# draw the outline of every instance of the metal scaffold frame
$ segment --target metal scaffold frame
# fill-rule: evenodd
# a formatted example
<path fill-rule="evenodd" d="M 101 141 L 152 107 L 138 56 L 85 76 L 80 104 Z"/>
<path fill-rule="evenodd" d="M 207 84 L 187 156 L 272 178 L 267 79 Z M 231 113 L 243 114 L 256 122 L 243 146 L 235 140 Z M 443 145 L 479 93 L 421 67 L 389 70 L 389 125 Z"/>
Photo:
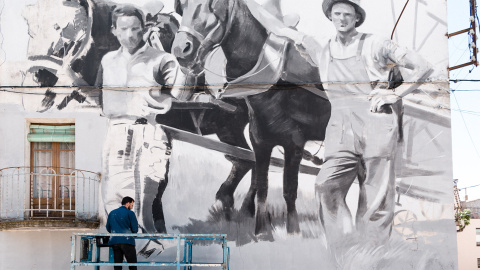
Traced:
<path fill-rule="evenodd" d="M 94 266 L 96 270 L 100 269 L 100 266 L 133 266 L 156 267 L 175 267 L 179 270 L 182 266 L 184 270 L 190 270 L 194 267 L 220 267 L 225 270 L 229 270 L 229 258 L 230 251 L 227 245 L 227 234 L 139 234 L 97 233 L 74 233 L 72 237 L 71 258 L 71 265 L 70 269 L 73 270 L 78 266 Z M 164 239 L 172 240 L 176 240 L 176 257 L 174 262 L 155 262 L 151 261 L 147 262 L 127 263 L 114 263 L 111 248 L 110 249 L 109 261 L 100 261 L 100 248 L 109 246 L 98 243 L 98 239 L 112 236 L 130 236 L 136 239 L 160 240 Z M 215 243 L 220 243 L 222 248 L 222 262 L 211 262 L 193 263 L 193 244 L 200 241 L 211 241 Z M 77 256 L 77 244 L 80 243 L 80 255 L 81 256 Z M 183 241 L 183 260 L 181 249 Z"/>

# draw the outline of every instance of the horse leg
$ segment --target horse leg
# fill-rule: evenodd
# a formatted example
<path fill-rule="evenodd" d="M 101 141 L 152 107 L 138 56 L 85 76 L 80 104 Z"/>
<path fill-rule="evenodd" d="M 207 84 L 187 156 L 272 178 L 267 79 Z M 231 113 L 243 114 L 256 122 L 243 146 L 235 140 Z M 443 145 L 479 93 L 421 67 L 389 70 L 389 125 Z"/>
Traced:
<path fill-rule="evenodd" d="M 285 152 L 285 162 L 283 180 L 283 195 L 286 202 L 287 208 L 287 233 L 296 233 L 300 232 L 297 210 L 296 209 L 296 204 L 298 185 L 298 178 L 299 166 L 302 159 L 304 145 L 297 145 L 292 142 L 289 146 L 284 146 Z"/>
<path fill-rule="evenodd" d="M 243 178 L 253 166 L 253 162 L 251 162 L 232 157 L 226 156 L 227 159 L 232 162 L 232 168 L 228 177 L 224 183 L 223 182 L 216 194 L 216 200 L 220 202 L 225 213 L 227 220 L 230 220 L 230 215 L 233 210 L 234 206 L 234 193 L 238 185 Z"/>
<path fill-rule="evenodd" d="M 223 210 L 228 221 L 231 217 L 231 214 L 234 207 L 234 193 L 238 185 L 243 178 L 253 166 L 253 162 L 226 155 L 226 159 L 232 163 L 232 168 L 228 177 L 224 183 L 223 182 L 216 194 L 216 200 L 220 202 L 222 205 Z M 226 131 L 228 132 L 217 132 L 217 135 L 221 141 L 226 143 L 244 148 L 249 150 L 249 147 L 243 134 L 243 129 L 237 129 Z"/>
<path fill-rule="evenodd" d="M 241 207 L 240 212 L 246 216 L 250 217 L 254 217 L 255 213 L 255 197 L 257 192 L 256 185 L 256 170 L 255 166 L 253 166 L 252 171 L 251 184 L 249 189 L 245 197 Z"/>
<path fill-rule="evenodd" d="M 267 212 L 266 201 L 268 193 L 268 172 L 272 150 L 274 146 L 268 145 L 253 144 L 256 161 L 255 166 L 255 180 L 254 189 L 256 190 L 257 198 L 257 206 L 256 219 L 255 234 L 268 234 L 271 230 L 271 226 L 270 219 Z"/>

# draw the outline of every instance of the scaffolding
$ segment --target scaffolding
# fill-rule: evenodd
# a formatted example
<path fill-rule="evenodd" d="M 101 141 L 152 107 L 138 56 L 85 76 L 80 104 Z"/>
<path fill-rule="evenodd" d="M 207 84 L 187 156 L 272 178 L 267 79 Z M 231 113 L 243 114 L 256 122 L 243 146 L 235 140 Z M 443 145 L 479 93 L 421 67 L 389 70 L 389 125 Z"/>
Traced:
<path fill-rule="evenodd" d="M 230 251 L 227 245 L 227 234 L 145 234 L 93 233 L 74 233 L 72 237 L 71 264 L 71 270 L 73 270 L 78 266 L 93 266 L 95 270 L 99 270 L 101 266 L 132 266 L 155 267 L 174 267 L 178 270 L 182 268 L 185 270 L 190 270 L 194 267 L 213 267 L 220 268 L 225 270 L 229 270 L 229 258 Z M 169 240 L 176 240 L 176 256 L 174 261 L 154 261 L 131 263 L 113 263 L 113 250 L 108 244 L 108 238 L 112 236 L 134 237 L 136 240 L 145 239 L 152 241 Z M 200 245 L 215 244 L 221 244 L 222 256 L 222 262 L 193 262 L 193 248 L 194 244 Z M 101 261 L 101 248 L 109 248 L 109 253 L 108 261 Z M 182 246 L 183 248 L 183 257 L 182 254 Z"/>

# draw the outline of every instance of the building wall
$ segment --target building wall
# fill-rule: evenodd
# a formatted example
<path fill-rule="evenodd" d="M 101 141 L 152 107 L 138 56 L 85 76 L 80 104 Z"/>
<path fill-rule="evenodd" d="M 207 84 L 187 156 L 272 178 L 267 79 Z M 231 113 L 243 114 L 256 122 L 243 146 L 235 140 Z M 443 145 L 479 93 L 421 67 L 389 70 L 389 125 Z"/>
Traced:
<path fill-rule="evenodd" d="M 74 123 L 76 127 L 76 137 L 75 146 L 76 150 L 75 161 L 75 168 L 100 173 L 102 169 L 102 148 L 106 130 L 106 121 L 104 117 L 100 117 L 100 112 L 97 108 L 79 112 L 72 110 L 65 112 L 42 113 L 35 111 L 36 107 L 22 106 L 24 101 L 28 103 L 29 96 L 23 97 L 0 93 L 0 168 L 23 166 L 30 166 L 30 143 L 26 140 L 30 124 L 35 123 L 49 124 L 54 123 Z M 48 228 L 27 228 L 11 231 L 0 231 L 0 269 L 70 269 L 71 239 L 73 232 L 92 232 L 92 230 L 78 229 L 54 229 Z M 8 204 L 8 198 L 3 197 L 0 201 L 4 204 Z M 39 100 L 32 98 L 34 103 Z M 14 196 L 14 190 L 10 194 Z"/>
<path fill-rule="evenodd" d="M 0 117 L 0 135 L 3 139 L 0 148 L 1 153 L 12 153 L 0 155 L 0 168 L 8 167 L 25 166 L 30 166 L 30 147 L 27 139 L 27 135 L 29 131 L 29 125 L 37 123 L 45 124 L 54 123 L 74 123 L 76 127 L 76 154 L 75 165 L 77 169 L 101 172 L 102 164 L 101 156 L 102 148 L 107 126 L 105 117 L 100 117 L 100 110 L 97 109 L 85 112 L 60 112 L 40 113 L 22 107 L 21 105 L 13 103 L 0 103 L 0 110 L 2 113 Z M 0 96 L 6 100 L 7 96 L 4 94 Z M 25 100 L 29 100 L 29 96 L 25 96 Z"/>
<path fill-rule="evenodd" d="M 458 258 L 458 269 L 465 270 L 473 270 L 479 268 L 478 264 L 478 260 L 480 257 L 480 246 L 477 246 L 477 235 L 476 230 L 480 228 L 480 219 L 471 219 L 470 225 L 466 226 L 462 232 L 457 232 Z"/>
<path fill-rule="evenodd" d="M 0 246 L 0 269 L 33 269 L 37 270 L 46 269 L 68 269 L 70 268 L 71 240 L 72 231 L 52 230 L 27 231 L 18 231 L 0 232 L 0 241 L 3 243 Z"/>

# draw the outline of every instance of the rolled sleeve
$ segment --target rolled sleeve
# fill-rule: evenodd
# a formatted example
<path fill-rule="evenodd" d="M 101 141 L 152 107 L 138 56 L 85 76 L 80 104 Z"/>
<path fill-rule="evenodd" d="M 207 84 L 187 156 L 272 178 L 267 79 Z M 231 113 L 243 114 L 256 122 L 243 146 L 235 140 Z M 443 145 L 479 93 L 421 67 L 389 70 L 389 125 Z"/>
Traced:
<path fill-rule="evenodd" d="M 381 38 L 377 38 L 373 43 L 372 50 L 373 48 L 373 55 L 374 59 L 377 63 L 381 63 L 382 66 L 387 66 L 390 64 L 401 64 L 404 57 L 407 53 L 407 49 L 400 46 L 394 42 L 388 39 Z"/>
<path fill-rule="evenodd" d="M 162 58 L 162 60 L 155 70 L 156 70 L 155 79 L 160 85 L 167 86 L 173 86 L 175 83 L 177 75 L 179 69 L 179 65 L 176 59 L 173 55 L 167 54 Z"/>

